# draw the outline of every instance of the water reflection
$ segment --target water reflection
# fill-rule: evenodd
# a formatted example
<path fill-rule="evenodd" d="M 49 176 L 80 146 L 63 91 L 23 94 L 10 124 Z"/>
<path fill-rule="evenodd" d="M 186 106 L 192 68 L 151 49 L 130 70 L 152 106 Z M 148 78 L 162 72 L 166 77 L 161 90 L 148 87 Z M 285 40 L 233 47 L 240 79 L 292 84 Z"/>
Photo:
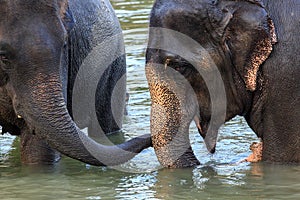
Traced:
<path fill-rule="evenodd" d="M 39 167 L 21 165 L 19 157 L 18 140 L 13 143 L 14 137 L 6 135 L 0 137 L 0 199 L 122 199 L 126 200 L 137 199 L 157 200 L 180 199 L 288 199 L 300 199 L 300 166 L 273 165 L 260 163 L 256 164 L 240 163 L 242 159 L 246 158 L 250 152 L 249 147 L 252 142 L 257 141 L 255 134 L 250 130 L 243 119 L 238 117 L 224 125 L 220 131 L 216 153 L 212 155 L 208 153 L 205 146 L 194 125 L 192 125 L 190 136 L 193 148 L 202 165 L 192 169 L 161 169 L 152 148 L 146 150 L 129 162 L 121 166 L 124 170 L 120 171 L 103 167 L 93 167 L 65 157 L 57 165 Z M 128 114 L 125 118 L 124 129 L 126 139 L 131 137 L 149 132 L 150 97 L 144 71 L 144 54 L 147 41 L 147 35 L 148 17 L 153 0 L 143 1 L 114 0 L 112 1 L 123 28 L 127 54 L 128 74 L 127 89 L 130 95 L 128 106 Z M 125 171 L 137 172 L 131 173 Z"/>

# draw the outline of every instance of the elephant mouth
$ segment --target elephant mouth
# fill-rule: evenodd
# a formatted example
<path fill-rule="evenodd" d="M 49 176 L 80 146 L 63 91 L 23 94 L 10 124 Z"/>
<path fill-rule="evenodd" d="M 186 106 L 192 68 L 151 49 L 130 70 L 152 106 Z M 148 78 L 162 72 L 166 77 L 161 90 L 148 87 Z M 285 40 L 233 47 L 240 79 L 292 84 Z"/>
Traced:
<path fill-rule="evenodd" d="M 213 154 L 214 152 L 215 154 L 216 146 L 216 139 L 212 137 L 210 137 L 216 135 L 215 132 L 215 131 L 218 132 L 218 130 L 209 130 L 213 132 L 213 134 L 208 134 L 210 121 L 206 122 L 203 120 L 201 120 L 201 117 L 197 115 L 195 115 L 194 120 L 195 123 L 199 133 L 202 137 L 206 145 L 208 151 Z"/>
<path fill-rule="evenodd" d="M 205 125 L 205 123 L 204 125 L 200 119 L 200 117 L 196 115 L 194 118 L 194 121 L 197 127 L 199 133 L 202 137 L 204 140 L 207 132 L 207 129 Z"/>

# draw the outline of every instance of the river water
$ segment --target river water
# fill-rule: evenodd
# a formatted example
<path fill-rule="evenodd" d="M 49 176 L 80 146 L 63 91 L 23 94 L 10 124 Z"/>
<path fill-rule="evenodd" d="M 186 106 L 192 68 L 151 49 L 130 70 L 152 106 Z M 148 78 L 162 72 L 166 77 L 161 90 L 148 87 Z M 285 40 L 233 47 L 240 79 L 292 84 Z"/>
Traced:
<path fill-rule="evenodd" d="M 300 166 L 273 165 L 261 163 L 255 164 L 240 162 L 250 154 L 249 146 L 253 142 L 258 140 L 242 118 L 236 117 L 221 128 L 218 140 L 217 150 L 214 156 L 208 153 L 205 146 L 194 125 L 191 126 L 190 137 L 194 151 L 201 163 L 198 167 L 191 169 L 162 169 L 159 164 L 152 148 L 146 150 L 127 163 L 113 169 L 104 167 L 93 167 L 65 157 L 58 163 L 53 166 L 42 167 L 21 165 L 18 148 L 18 140 L 13 137 L 6 135 L 0 137 L 0 199 L 122 199 L 126 200 L 137 199 L 155 199 L 159 200 L 170 199 L 232 199 L 300 199 Z M 128 115 L 125 116 L 123 129 L 125 138 L 129 138 L 149 132 L 150 99 L 144 71 L 144 54 L 147 41 L 148 19 L 153 0 L 113 0 L 112 3 L 121 22 L 124 33 L 126 47 L 128 68 L 127 87 L 130 98 L 127 107 Z"/>

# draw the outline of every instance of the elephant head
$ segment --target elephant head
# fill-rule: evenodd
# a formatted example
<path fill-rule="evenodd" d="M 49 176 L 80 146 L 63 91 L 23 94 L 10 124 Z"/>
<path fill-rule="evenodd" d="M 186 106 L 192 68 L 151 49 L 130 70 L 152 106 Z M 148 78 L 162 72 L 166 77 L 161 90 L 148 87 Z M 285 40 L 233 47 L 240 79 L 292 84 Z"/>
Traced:
<path fill-rule="evenodd" d="M 218 130 L 222 124 L 237 115 L 245 115 L 251 108 L 252 94 L 259 89 L 261 83 L 260 78 L 260 66 L 268 57 L 272 50 L 272 46 L 276 41 L 276 37 L 273 24 L 261 1 L 247 0 L 232 1 L 228 0 L 189 0 L 185 1 L 177 0 L 166 1 L 157 0 L 154 4 L 151 14 L 150 21 L 149 41 L 146 56 L 146 73 L 152 101 L 151 120 L 151 131 L 153 145 L 159 160 L 163 166 L 172 168 L 193 166 L 199 163 L 192 150 L 189 141 L 188 131 L 190 123 L 194 120 L 202 137 L 204 138 L 207 148 L 211 153 L 215 152 Z"/>
<path fill-rule="evenodd" d="M 25 125 L 31 132 L 44 141 L 51 147 L 68 156 L 93 165 L 115 165 L 124 162 L 133 157 L 137 153 L 151 145 L 151 139 L 148 137 L 135 138 L 122 144 L 113 146 L 107 146 L 99 144 L 85 135 L 77 126 L 72 119 L 68 112 L 64 96 L 65 90 L 65 84 L 62 78 L 61 73 L 63 66 L 69 62 L 64 60 L 67 55 L 68 39 L 68 35 L 76 23 L 69 8 L 67 0 L 22 1 L 18 0 L 13 1 L 7 0 L 0 0 L 0 65 L 1 107 L 11 108 L 12 112 L 9 117 L 10 122 L 19 121 L 21 117 Z"/>

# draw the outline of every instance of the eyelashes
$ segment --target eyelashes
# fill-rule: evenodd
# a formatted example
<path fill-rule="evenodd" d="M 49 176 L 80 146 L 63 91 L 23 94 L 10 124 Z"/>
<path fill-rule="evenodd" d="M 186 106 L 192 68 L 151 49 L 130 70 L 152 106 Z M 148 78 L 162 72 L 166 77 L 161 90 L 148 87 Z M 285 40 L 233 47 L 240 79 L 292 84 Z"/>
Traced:
<path fill-rule="evenodd" d="M 10 67 L 10 61 L 8 57 L 9 56 L 7 56 L 3 53 L 0 52 L 0 67 L 4 70 L 11 68 Z"/>
<path fill-rule="evenodd" d="M 3 54 L 0 52 L 0 61 L 4 63 L 8 62 L 8 60 L 7 56 Z"/>

